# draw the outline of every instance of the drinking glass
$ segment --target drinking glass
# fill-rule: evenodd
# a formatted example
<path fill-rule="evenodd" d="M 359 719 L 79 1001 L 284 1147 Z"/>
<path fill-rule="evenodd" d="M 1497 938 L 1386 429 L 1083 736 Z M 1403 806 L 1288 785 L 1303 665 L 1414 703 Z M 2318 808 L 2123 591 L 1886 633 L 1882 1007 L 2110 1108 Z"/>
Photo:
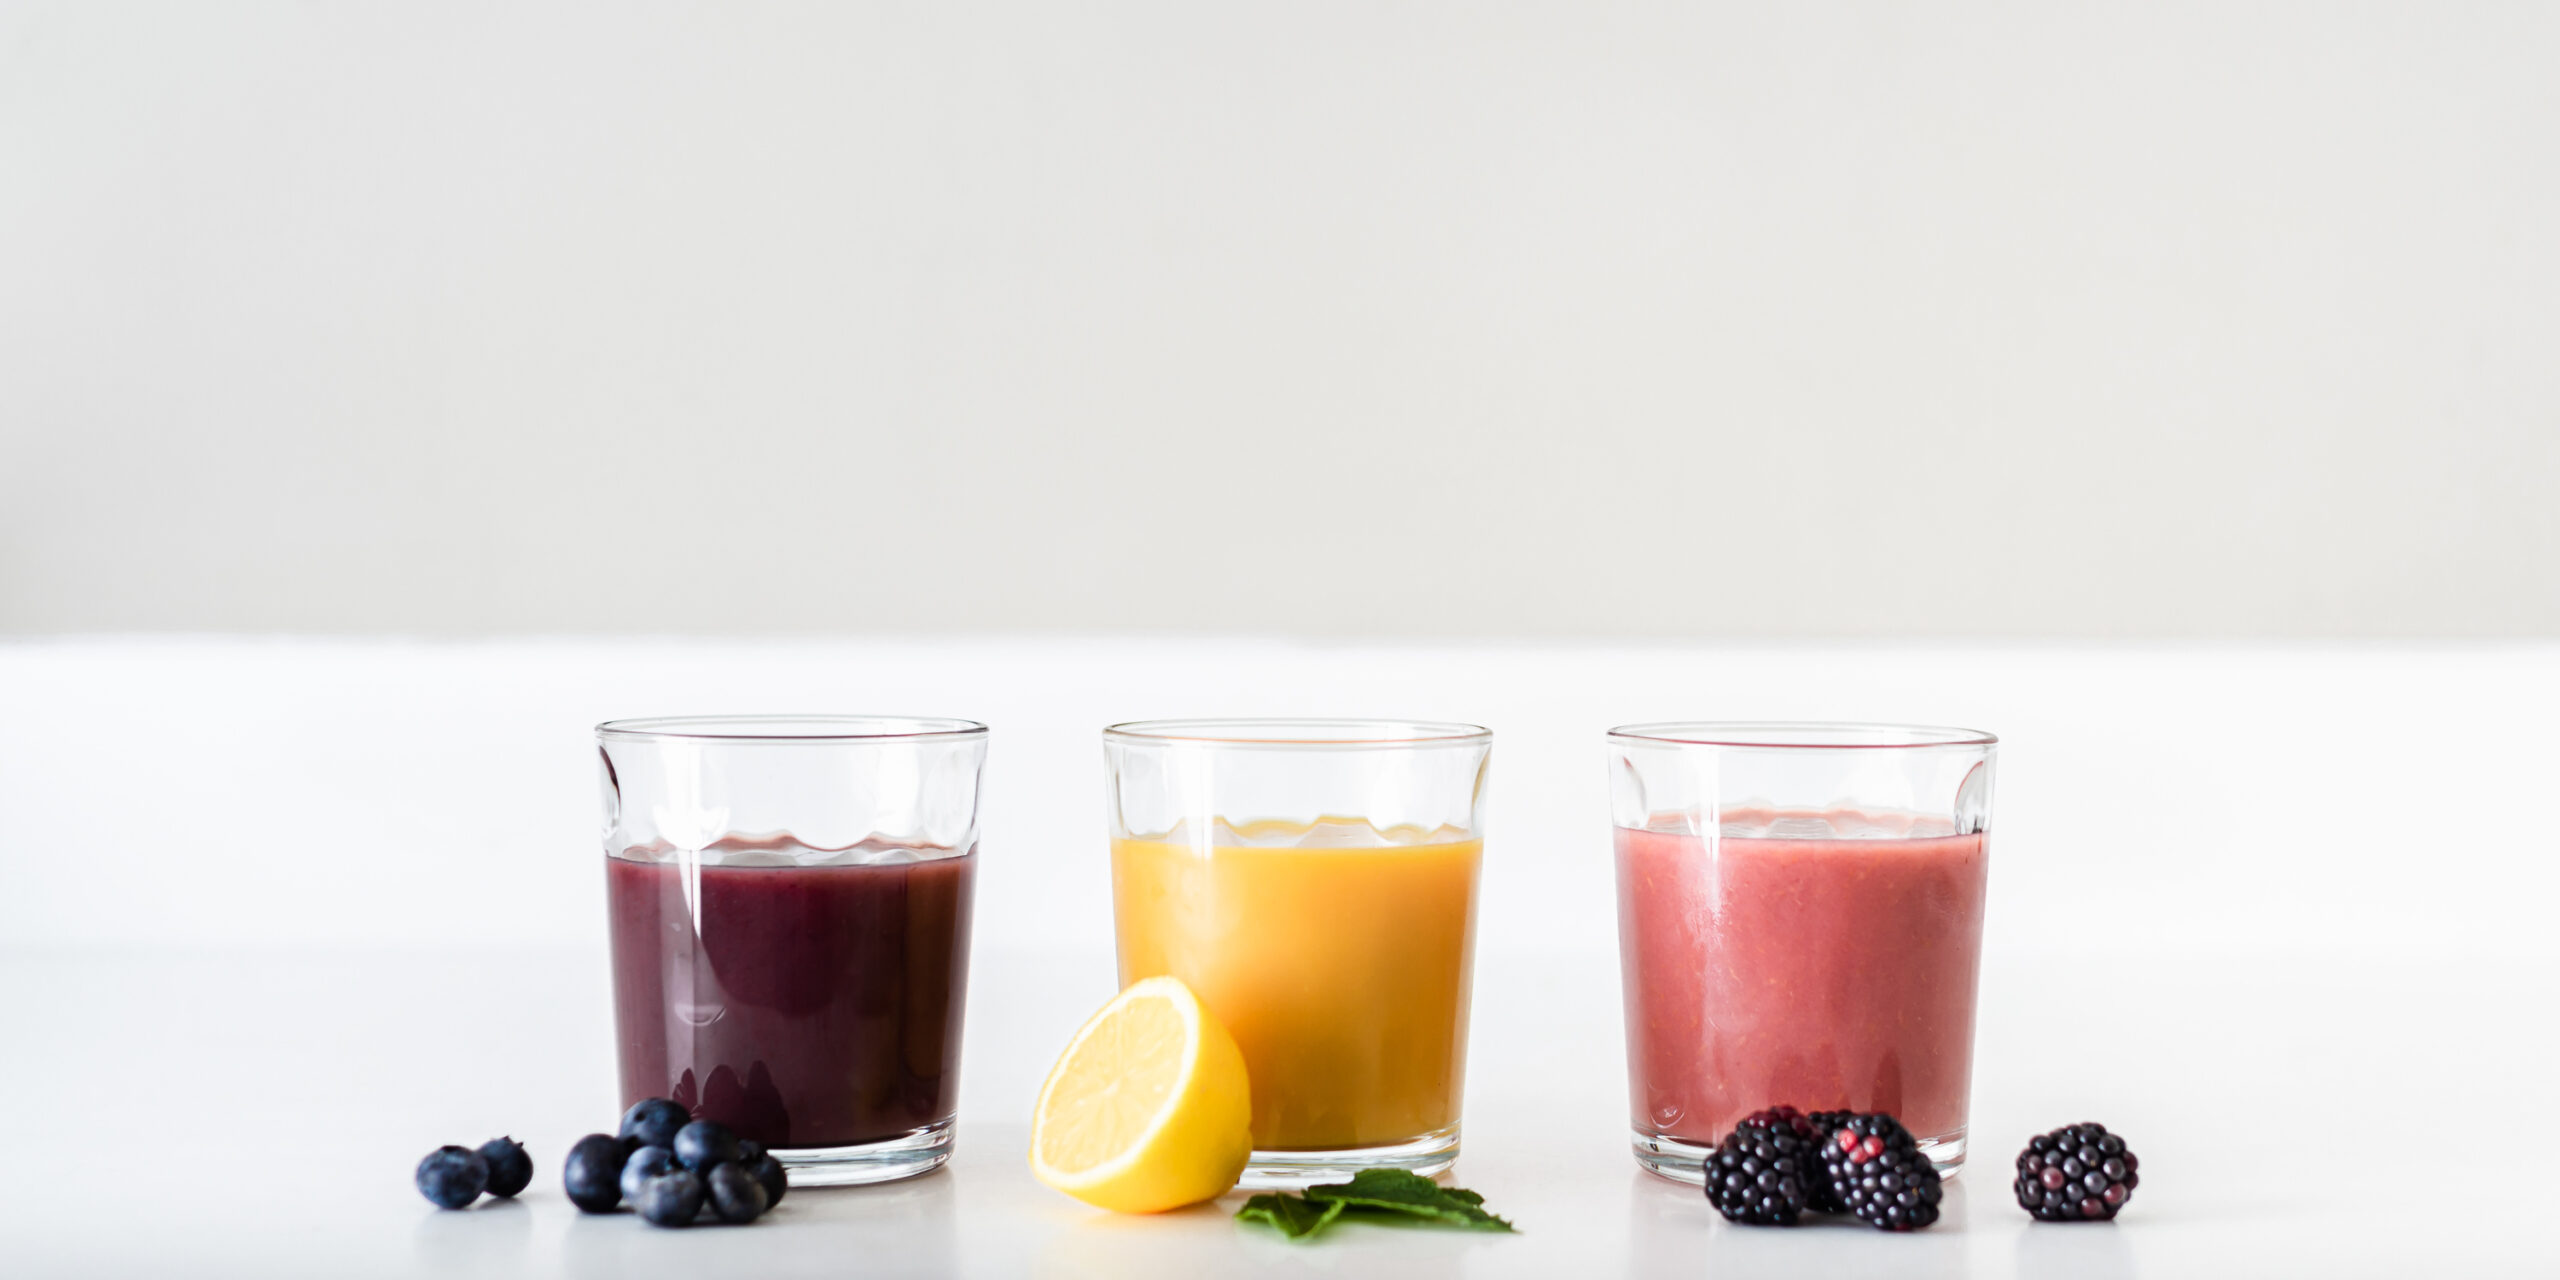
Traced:
<path fill-rule="evenodd" d="M 978 796 L 988 730 L 966 720 L 859 716 L 726 716 L 614 721 L 598 726 L 605 808 L 604 854 L 622 1101 L 664 1096 L 769 1148 L 795 1185 L 842 1185 L 910 1177 L 940 1166 L 951 1151 L 976 856 Z"/>
<path fill-rule="evenodd" d="M 1244 1178 L 1248 1186 L 1287 1186 L 1339 1179 L 1362 1167 L 1397 1167 L 1428 1174 L 1448 1168 L 1458 1154 L 1475 911 L 1491 733 L 1474 725 L 1359 720 L 1203 720 L 1120 724 L 1105 730 L 1120 983 L 1168 973 L 1190 985 L 1241 1046 L 1251 1083 L 1254 1150 Z"/>
<path fill-rule="evenodd" d="M 1762 1107 L 1892 1112 L 1943 1171 L 1964 1161 L 1995 748 L 1994 735 L 1963 729 L 1867 724 L 1679 723 L 1624 726 L 1608 733 L 1634 1156 L 1644 1169 L 1686 1182 L 1702 1182 L 1702 1161 L 1737 1120 Z"/>

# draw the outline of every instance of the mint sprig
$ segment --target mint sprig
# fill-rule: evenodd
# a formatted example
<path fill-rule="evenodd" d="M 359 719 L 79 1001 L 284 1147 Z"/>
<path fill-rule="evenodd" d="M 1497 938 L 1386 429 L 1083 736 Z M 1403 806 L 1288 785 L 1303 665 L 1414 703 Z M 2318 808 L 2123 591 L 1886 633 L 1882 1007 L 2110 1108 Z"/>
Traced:
<path fill-rule="evenodd" d="M 1309 1238 L 1340 1217 L 1351 1216 L 1392 1219 L 1421 1219 L 1454 1228 L 1493 1232 L 1515 1232 L 1510 1222 L 1482 1209 L 1483 1196 L 1461 1188 L 1446 1188 L 1409 1171 L 1392 1169 L 1359 1170 L 1349 1182 L 1310 1186 L 1300 1198 L 1279 1193 L 1252 1196 L 1236 1215 L 1239 1221 L 1260 1222 L 1275 1228 L 1291 1241 Z"/>
<path fill-rule="evenodd" d="M 1238 1221 L 1260 1222 L 1272 1227 L 1292 1241 L 1316 1233 L 1341 1215 L 1347 1206 L 1339 1201 L 1318 1202 L 1284 1194 L 1267 1193 L 1252 1196 L 1236 1214 Z"/>

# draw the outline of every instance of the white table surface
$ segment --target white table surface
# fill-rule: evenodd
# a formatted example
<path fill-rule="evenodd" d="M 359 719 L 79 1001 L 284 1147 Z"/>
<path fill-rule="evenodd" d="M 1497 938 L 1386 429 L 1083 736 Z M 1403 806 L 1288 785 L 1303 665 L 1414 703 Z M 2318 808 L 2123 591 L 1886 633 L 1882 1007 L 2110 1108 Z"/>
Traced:
<path fill-rule="evenodd" d="M 0 1277 L 492 1275 L 1305 1275 L 2560 1276 L 2539 1113 L 2560 1051 L 2560 830 L 2549 814 L 2560 767 L 2560 646 L 1320 646 L 1209 640 L 420 643 L 167 638 L 0 643 L 0 1098 Z M 1497 730 L 1460 1179 L 1524 1228 L 1516 1239 L 1354 1227 L 1297 1247 L 1234 1225 L 1223 1208 L 1139 1221 L 1093 1212 L 1032 1183 L 1020 1157 L 1031 1099 L 1056 1050 L 1113 988 L 1096 728 L 1116 718 L 1187 714 L 1384 714 L 1476 720 Z M 615 1121 L 591 724 L 623 714 L 772 709 L 953 712 L 994 724 L 957 1158 L 947 1172 L 895 1187 L 795 1194 L 767 1224 L 683 1233 L 576 1215 L 555 1190 L 567 1144 Z M 1780 1232 L 1727 1227 L 1694 1192 L 1638 1174 L 1628 1154 L 1601 729 L 1676 715 L 1950 721 L 2003 734 L 1972 1120 L 1980 1157 L 1934 1230 L 1901 1239 L 1843 1225 Z M 2145 1185 L 2114 1227 L 2032 1225 L 2003 1195 L 2005 1165 L 2031 1133 L 2090 1118 L 2125 1132 L 2144 1159 Z M 419 1155 L 508 1132 L 531 1144 L 538 1181 L 520 1204 L 441 1214 L 410 1187 Z"/>
<path fill-rule="evenodd" d="M 1523 1228 L 1516 1238 L 1352 1225 L 1299 1245 L 1229 1221 L 1237 1199 L 1157 1218 L 1121 1217 L 1085 1208 L 1034 1183 L 1021 1160 L 1030 1093 L 1070 1024 L 1109 989 L 1109 965 L 1096 954 L 991 951 L 979 956 L 964 1069 L 972 1081 L 955 1159 L 945 1171 L 897 1185 L 795 1192 L 770 1219 L 746 1229 L 653 1230 L 630 1215 L 582 1216 L 558 1192 L 559 1158 L 573 1139 L 614 1123 L 602 957 L 546 950 L 452 958 L 426 953 L 20 951 L 0 962 L 17 1029 L 0 1061 L 14 1157 L 0 1164 L 0 1252 L 10 1276 L 275 1275 L 675 1276 L 918 1275 L 1078 1277 L 1716 1275 L 2006 1276 L 2553 1275 L 2560 1264 L 2545 1212 L 2528 1202 L 2464 1195 L 2544 1176 L 2538 1142 L 2503 1142 L 2473 1117 L 2530 1115 L 2546 1092 L 2560 991 L 2547 967 L 2490 968 L 2332 959 L 2165 967 L 2136 961 L 2062 972 L 1993 958 L 1986 974 L 1974 1117 L 1982 1161 L 1955 1183 L 1939 1227 L 1896 1238 L 1845 1221 L 1788 1231 L 1725 1225 L 1694 1190 L 1641 1174 L 1625 1153 L 1614 967 L 1605 955 L 1498 960 L 1480 972 L 1465 1147 L 1457 1175 Z M 2146 1182 L 2114 1226 L 2034 1225 L 2007 1199 L 2003 1166 L 2029 1133 L 2086 1117 L 2110 1122 L 2143 1154 Z M 442 1141 L 476 1144 L 503 1131 L 527 1141 L 538 1164 L 534 1187 L 517 1202 L 438 1212 L 410 1187 L 415 1159 Z M 2415 1148 L 2461 1142 L 2459 1158 Z"/>

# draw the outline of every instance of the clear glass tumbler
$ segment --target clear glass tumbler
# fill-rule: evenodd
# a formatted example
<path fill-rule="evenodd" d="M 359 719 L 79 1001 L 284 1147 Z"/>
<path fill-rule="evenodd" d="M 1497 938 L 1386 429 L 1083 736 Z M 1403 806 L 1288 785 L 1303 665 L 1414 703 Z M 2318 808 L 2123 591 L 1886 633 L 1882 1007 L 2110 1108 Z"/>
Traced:
<path fill-rule="evenodd" d="M 952 1146 L 986 727 L 965 720 L 838 716 L 728 716 L 615 721 L 598 726 L 605 804 L 604 858 L 623 1104 L 663 1095 L 768 1147 L 796 1185 L 845 1185 L 914 1176 L 943 1164 Z"/>
<path fill-rule="evenodd" d="M 1634 1155 L 1650 1172 L 1699 1183 L 1704 1159 L 1737 1120 L 1762 1107 L 1892 1112 L 1943 1170 L 1964 1160 L 1996 738 L 1973 730 L 1866 724 L 1676 723 L 1624 726 L 1608 733 Z"/>
<path fill-rule="evenodd" d="M 1254 1152 L 1245 1175 L 1247 1186 L 1287 1186 L 1339 1179 L 1364 1166 L 1443 1171 L 1457 1156 L 1490 733 L 1479 726 L 1356 720 L 1243 720 L 1134 722 L 1105 730 L 1120 983 L 1171 973 L 1193 988 L 1241 1045 L 1252 1086 Z"/>

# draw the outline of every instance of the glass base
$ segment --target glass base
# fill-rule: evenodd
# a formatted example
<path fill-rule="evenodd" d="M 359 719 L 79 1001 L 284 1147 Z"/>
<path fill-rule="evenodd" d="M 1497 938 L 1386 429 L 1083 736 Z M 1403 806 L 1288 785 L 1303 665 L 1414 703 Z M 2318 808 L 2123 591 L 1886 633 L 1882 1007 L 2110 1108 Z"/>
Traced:
<path fill-rule="evenodd" d="M 770 1154 L 783 1166 L 789 1185 L 793 1188 L 862 1185 L 915 1177 L 941 1167 L 952 1155 L 955 1121 L 946 1119 L 897 1137 L 873 1143 L 829 1148 L 771 1149 Z"/>
<path fill-rule="evenodd" d="M 1704 1186 L 1704 1161 L 1713 1153 L 1714 1147 L 1634 1130 L 1630 1136 L 1635 1160 L 1649 1173 L 1689 1185 Z M 1952 1133 L 1918 1140 L 1919 1151 L 1928 1156 L 1942 1178 L 1952 1178 L 1961 1171 L 1967 1147 L 1967 1130 L 1960 1128 Z"/>
<path fill-rule="evenodd" d="M 1256 1190 L 1298 1189 L 1322 1183 L 1345 1181 L 1362 1168 L 1390 1168 L 1407 1170 L 1429 1178 L 1453 1167 L 1459 1151 L 1459 1126 L 1454 1124 L 1406 1142 L 1376 1147 L 1303 1150 L 1253 1151 L 1238 1186 Z"/>

